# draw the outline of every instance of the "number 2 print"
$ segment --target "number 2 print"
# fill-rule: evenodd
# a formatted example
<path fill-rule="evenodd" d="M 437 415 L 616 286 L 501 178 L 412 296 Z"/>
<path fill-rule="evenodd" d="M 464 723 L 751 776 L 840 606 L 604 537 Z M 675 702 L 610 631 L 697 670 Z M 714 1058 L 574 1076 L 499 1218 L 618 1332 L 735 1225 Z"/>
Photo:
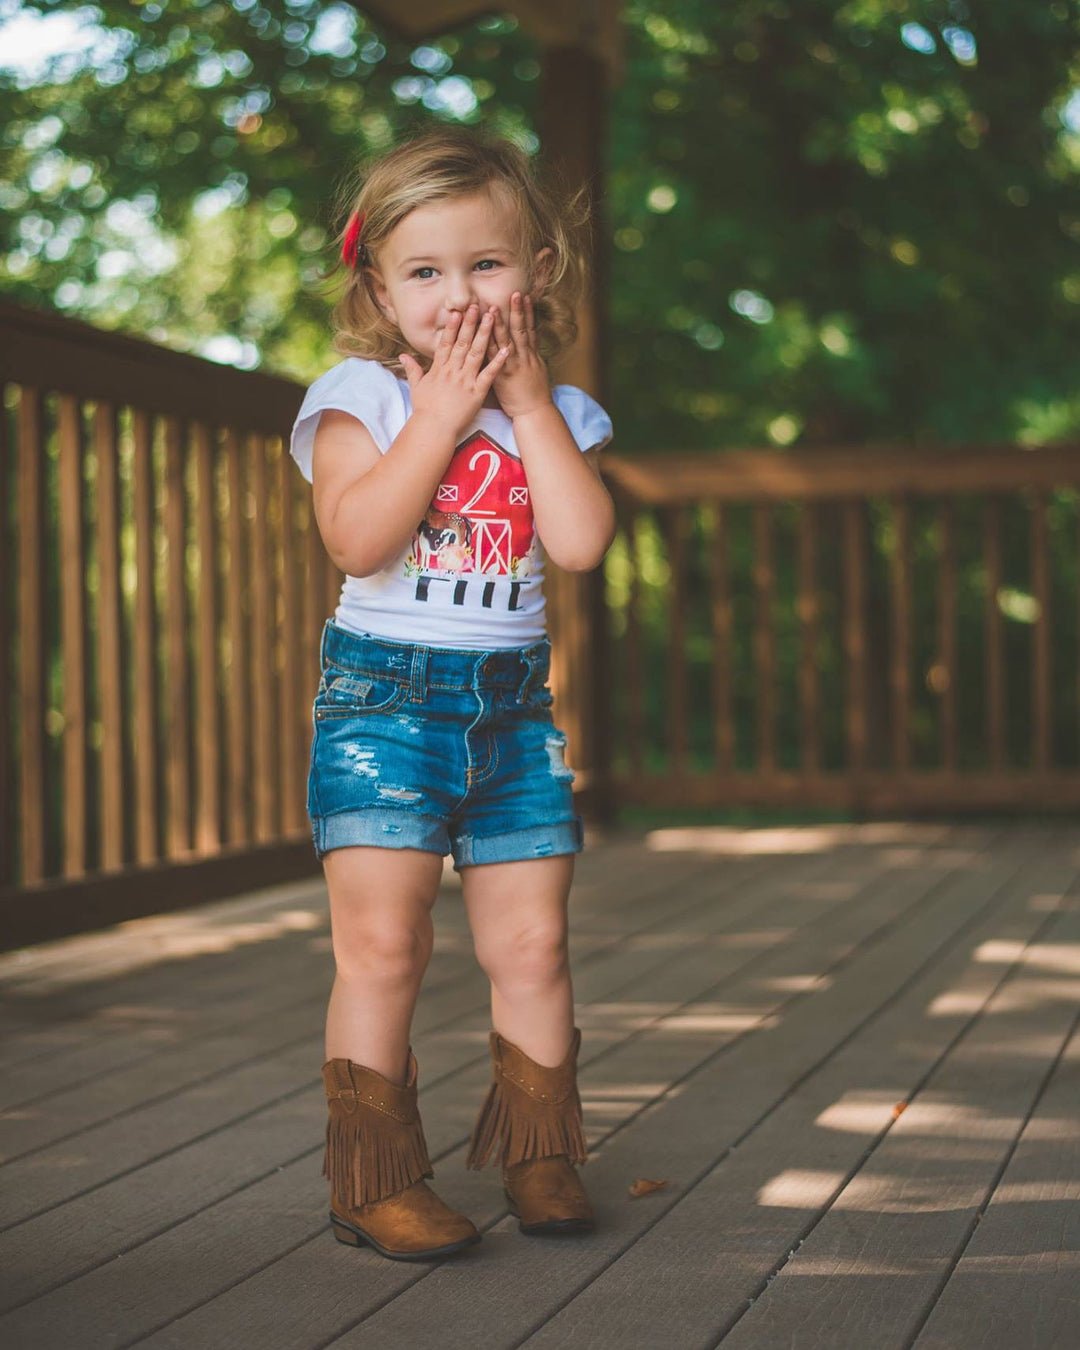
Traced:
<path fill-rule="evenodd" d="M 476 431 L 457 447 L 416 534 L 406 571 L 440 577 L 478 575 L 523 581 L 528 577 L 534 540 L 534 522 L 527 483 L 522 463 L 484 433 Z"/>

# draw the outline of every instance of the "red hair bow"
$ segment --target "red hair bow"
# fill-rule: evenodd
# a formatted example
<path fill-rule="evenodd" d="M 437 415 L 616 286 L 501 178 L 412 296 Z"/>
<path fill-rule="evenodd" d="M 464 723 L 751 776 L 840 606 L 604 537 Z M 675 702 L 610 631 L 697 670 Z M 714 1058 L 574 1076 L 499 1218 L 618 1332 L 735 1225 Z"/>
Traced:
<path fill-rule="evenodd" d="M 345 232 L 342 247 L 342 259 L 351 268 L 355 268 L 360 248 L 360 239 L 366 213 L 357 212 L 351 217 Z"/>

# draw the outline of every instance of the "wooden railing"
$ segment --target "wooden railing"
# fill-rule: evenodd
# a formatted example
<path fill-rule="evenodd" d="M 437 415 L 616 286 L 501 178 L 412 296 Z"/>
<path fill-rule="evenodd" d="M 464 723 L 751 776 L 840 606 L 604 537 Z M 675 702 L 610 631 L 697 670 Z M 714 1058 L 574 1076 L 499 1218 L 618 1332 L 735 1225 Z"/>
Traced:
<path fill-rule="evenodd" d="M 340 583 L 310 522 L 310 493 L 287 455 L 285 439 L 304 389 L 290 381 L 238 371 L 45 314 L 0 305 L 4 394 L 0 467 L 3 575 L 0 581 L 0 869 L 7 945 L 30 905 L 53 912 L 56 929 L 150 909 L 315 868 L 303 797 L 319 632 Z"/>
<path fill-rule="evenodd" d="M 304 801 L 321 628 L 336 607 L 341 581 L 314 528 L 310 491 L 287 454 L 287 437 L 305 389 L 291 381 L 225 367 L 50 314 L 0 303 L 0 684 L 0 948 L 317 871 Z M 559 716 L 575 743 L 583 810 L 590 776 L 582 752 L 591 734 L 566 675 L 588 667 L 588 625 L 573 610 L 581 578 L 553 573 L 548 596 L 555 647 L 552 678 Z"/>
<path fill-rule="evenodd" d="M 608 561 L 611 787 L 616 802 L 671 807 L 786 806 L 863 811 L 1073 810 L 1080 804 L 1077 523 L 1080 447 L 1028 450 L 1012 447 L 918 451 L 899 448 L 789 453 L 768 451 L 608 460 L 605 468 L 619 505 L 620 535 Z"/>
<path fill-rule="evenodd" d="M 556 717 L 569 732 L 581 810 L 627 805 L 717 808 L 740 805 L 883 811 L 1073 809 L 1080 804 L 1080 696 L 1076 510 L 1080 450 L 1003 448 L 928 453 L 905 449 L 604 459 L 620 512 L 620 533 L 602 574 L 550 577 Z M 319 633 L 341 585 L 312 523 L 310 492 L 286 454 L 287 435 L 304 390 L 290 381 L 233 370 L 54 316 L 0 304 L 0 814 L 0 944 L 7 946 L 315 871 L 304 799 Z"/>

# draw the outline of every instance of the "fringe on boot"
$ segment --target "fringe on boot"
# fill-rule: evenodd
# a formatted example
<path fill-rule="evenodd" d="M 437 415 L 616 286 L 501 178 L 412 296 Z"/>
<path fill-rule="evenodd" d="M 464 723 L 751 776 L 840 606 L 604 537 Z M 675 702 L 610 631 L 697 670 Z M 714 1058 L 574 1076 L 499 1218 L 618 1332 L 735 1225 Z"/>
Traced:
<path fill-rule="evenodd" d="M 327 1060 L 322 1070 L 328 1105 L 328 1115 L 322 1175 L 328 1179 L 334 1203 L 343 1211 L 389 1197 L 421 1179 L 434 1177 L 417 1105 L 417 1064 L 410 1048 L 406 1084 L 396 1084 L 375 1071 L 346 1059 Z"/>
<path fill-rule="evenodd" d="M 473 1131 L 465 1166 L 480 1171 L 494 1153 L 505 1169 L 524 1160 L 565 1155 L 571 1163 L 583 1163 L 588 1159 L 582 1125 L 582 1110 L 576 1082 L 576 1063 L 581 1037 L 580 1029 L 575 1028 L 568 1053 L 559 1067 L 540 1066 L 519 1048 L 492 1030 L 489 1036 L 494 1078 Z"/>

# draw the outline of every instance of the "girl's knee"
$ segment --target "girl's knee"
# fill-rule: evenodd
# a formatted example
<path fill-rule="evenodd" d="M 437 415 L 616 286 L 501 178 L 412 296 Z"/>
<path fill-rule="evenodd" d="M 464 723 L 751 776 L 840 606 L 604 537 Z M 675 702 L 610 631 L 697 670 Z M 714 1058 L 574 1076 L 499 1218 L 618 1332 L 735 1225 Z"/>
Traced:
<path fill-rule="evenodd" d="M 567 934 L 564 925 L 542 925 L 518 930 L 495 939 L 489 938 L 477 942 L 477 958 L 485 972 L 495 984 L 546 985 L 564 977 L 568 966 Z"/>
<path fill-rule="evenodd" d="M 341 978 L 394 983 L 409 983 L 419 978 L 426 968 L 432 952 L 433 936 L 430 915 L 416 922 L 388 922 L 384 917 L 375 921 L 334 924 L 333 949 L 337 973 Z"/>

